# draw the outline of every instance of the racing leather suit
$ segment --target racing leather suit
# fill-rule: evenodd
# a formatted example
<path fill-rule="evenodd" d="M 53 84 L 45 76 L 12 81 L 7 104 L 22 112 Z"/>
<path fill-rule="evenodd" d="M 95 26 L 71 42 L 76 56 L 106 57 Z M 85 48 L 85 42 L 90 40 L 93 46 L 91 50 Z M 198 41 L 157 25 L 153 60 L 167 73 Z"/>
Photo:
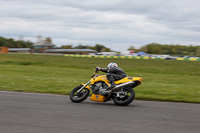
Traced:
<path fill-rule="evenodd" d="M 106 76 L 109 81 L 111 85 L 111 86 L 115 86 L 115 82 L 113 82 L 124 78 L 128 76 L 127 75 L 123 69 L 118 67 L 112 67 L 110 68 L 101 68 L 100 71 L 107 73 Z"/>

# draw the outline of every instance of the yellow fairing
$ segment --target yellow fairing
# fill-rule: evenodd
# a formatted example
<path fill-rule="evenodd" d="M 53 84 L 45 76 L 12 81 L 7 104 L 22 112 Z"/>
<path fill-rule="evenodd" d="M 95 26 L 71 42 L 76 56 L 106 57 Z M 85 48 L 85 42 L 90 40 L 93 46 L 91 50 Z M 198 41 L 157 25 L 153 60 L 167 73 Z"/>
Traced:
<path fill-rule="evenodd" d="M 143 78 L 141 77 L 133 77 L 133 81 L 136 81 L 137 80 L 141 82 L 142 84 Z"/>
<path fill-rule="evenodd" d="M 105 101 L 105 97 L 101 95 L 97 95 L 93 94 L 92 95 L 90 99 L 92 101 L 104 102 Z"/>
<path fill-rule="evenodd" d="M 91 79 L 91 84 L 94 84 L 96 82 L 102 81 L 106 83 L 108 86 L 109 84 L 109 82 L 106 76 L 107 75 L 104 75 L 94 78 Z"/>
<path fill-rule="evenodd" d="M 143 81 L 143 78 L 139 77 L 126 77 L 122 79 L 114 82 L 116 83 L 114 84 L 119 84 L 131 81 L 137 81 L 137 80 L 141 82 Z"/>
<path fill-rule="evenodd" d="M 116 83 L 114 84 L 119 84 L 131 81 L 140 81 L 140 84 L 143 80 L 143 78 L 139 77 L 126 77 L 122 79 L 114 82 Z M 110 85 L 108 79 L 107 80 L 106 75 L 104 75 L 94 78 L 91 79 L 91 84 L 94 84 L 95 82 L 104 81 L 109 87 Z"/>

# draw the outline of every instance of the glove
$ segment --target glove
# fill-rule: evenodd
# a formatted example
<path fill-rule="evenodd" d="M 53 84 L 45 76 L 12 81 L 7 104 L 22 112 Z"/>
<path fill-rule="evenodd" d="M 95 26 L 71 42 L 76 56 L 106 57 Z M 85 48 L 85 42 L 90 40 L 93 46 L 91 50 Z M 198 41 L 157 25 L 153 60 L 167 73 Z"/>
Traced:
<path fill-rule="evenodd" d="M 100 71 L 101 69 L 101 68 L 97 66 L 96 68 L 96 72 Z"/>

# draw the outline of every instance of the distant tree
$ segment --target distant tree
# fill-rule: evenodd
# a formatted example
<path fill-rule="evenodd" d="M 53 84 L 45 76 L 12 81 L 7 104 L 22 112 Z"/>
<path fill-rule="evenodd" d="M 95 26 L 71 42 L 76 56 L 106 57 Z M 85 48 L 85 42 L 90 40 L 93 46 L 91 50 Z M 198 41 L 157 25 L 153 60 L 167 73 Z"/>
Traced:
<path fill-rule="evenodd" d="M 200 47 L 197 47 L 196 52 L 196 56 L 199 56 L 200 58 Z"/>
<path fill-rule="evenodd" d="M 142 46 L 141 48 L 133 50 L 137 53 L 138 52 L 146 52 L 147 54 L 147 47 L 146 46 Z"/>
<path fill-rule="evenodd" d="M 79 45 L 74 47 L 71 45 L 63 45 L 59 48 L 64 49 L 92 49 L 97 51 L 98 52 L 110 52 L 111 50 L 111 49 L 99 44 L 97 44 L 94 46 L 85 45 L 79 44 Z"/>
<path fill-rule="evenodd" d="M 63 45 L 62 44 L 61 49 L 72 49 L 73 48 L 72 45 Z"/>
<path fill-rule="evenodd" d="M 77 46 L 73 48 L 76 49 L 86 49 L 90 46 L 86 46 L 81 44 L 80 44 Z"/>
<path fill-rule="evenodd" d="M 105 47 L 105 46 L 98 44 L 97 43 L 94 47 L 94 51 L 95 50 L 98 52 L 103 52 L 103 50 Z"/>
<path fill-rule="evenodd" d="M 146 49 L 147 51 L 146 52 L 150 54 L 152 54 L 161 53 L 160 44 L 156 43 L 153 43 L 146 45 Z"/>
<path fill-rule="evenodd" d="M 136 50 L 138 50 L 146 52 L 150 54 L 163 54 L 176 55 L 180 55 L 182 56 L 187 55 L 194 56 L 196 52 L 197 48 L 197 46 L 191 46 L 193 45 L 188 46 L 180 45 L 171 45 L 173 44 L 169 45 L 165 44 L 165 45 L 157 43 L 152 43 L 148 44 L 139 49 Z"/>
<path fill-rule="evenodd" d="M 160 47 L 155 47 L 153 51 L 153 53 L 158 54 L 162 54 L 162 51 Z"/>
<path fill-rule="evenodd" d="M 16 41 L 14 39 L 10 38 L 9 39 L 2 37 L 0 37 L 0 46 L 3 46 L 11 48 L 31 48 L 33 44 L 32 42 L 20 40 Z"/>
<path fill-rule="evenodd" d="M 46 41 L 50 43 L 52 43 L 52 39 L 50 37 L 46 37 L 48 38 L 45 38 L 45 42 Z"/>
<path fill-rule="evenodd" d="M 135 51 L 137 49 L 132 45 L 127 49 L 130 50 Z"/>
<path fill-rule="evenodd" d="M 0 36 L 0 47 L 4 46 L 6 42 L 5 38 L 4 38 Z"/>
<path fill-rule="evenodd" d="M 177 52 L 176 48 L 174 48 L 176 47 L 172 48 L 171 52 L 172 54 L 176 54 Z"/>
<path fill-rule="evenodd" d="M 110 48 L 104 48 L 100 51 L 103 52 L 111 52 Z"/>

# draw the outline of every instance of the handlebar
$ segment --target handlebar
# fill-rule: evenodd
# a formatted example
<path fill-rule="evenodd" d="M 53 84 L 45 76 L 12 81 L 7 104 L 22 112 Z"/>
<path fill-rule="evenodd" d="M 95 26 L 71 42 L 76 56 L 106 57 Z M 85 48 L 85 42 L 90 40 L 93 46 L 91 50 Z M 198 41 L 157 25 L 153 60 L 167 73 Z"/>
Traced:
<path fill-rule="evenodd" d="M 99 72 L 98 67 L 94 68 L 93 67 L 94 73 L 98 73 Z"/>
<path fill-rule="evenodd" d="M 93 74 L 91 77 L 92 78 L 97 76 L 97 73 L 99 73 L 99 71 L 97 67 L 95 68 L 97 69 L 93 68 L 94 69 L 94 73 Z"/>

